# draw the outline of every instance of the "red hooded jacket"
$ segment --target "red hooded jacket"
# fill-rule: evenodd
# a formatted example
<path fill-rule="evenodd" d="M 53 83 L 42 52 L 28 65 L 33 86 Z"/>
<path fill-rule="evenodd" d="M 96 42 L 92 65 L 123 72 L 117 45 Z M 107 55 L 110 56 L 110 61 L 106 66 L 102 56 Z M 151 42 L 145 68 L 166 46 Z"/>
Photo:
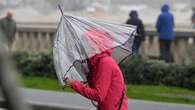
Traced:
<path fill-rule="evenodd" d="M 89 82 L 90 87 L 78 81 L 73 81 L 71 85 L 74 90 L 83 96 L 87 98 L 98 102 L 98 110 L 118 110 L 119 105 L 120 105 L 122 94 L 124 92 L 125 92 L 125 85 L 123 75 L 118 65 L 115 61 L 111 56 L 111 52 L 107 51 L 100 54 L 98 54 L 91 58 L 90 61 L 91 66 L 92 70 L 92 76 L 90 81 Z M 122 100 L 123 100 L 121 105 L 120 110 L 128 110 L 128 99 L 125 93 Z"/>

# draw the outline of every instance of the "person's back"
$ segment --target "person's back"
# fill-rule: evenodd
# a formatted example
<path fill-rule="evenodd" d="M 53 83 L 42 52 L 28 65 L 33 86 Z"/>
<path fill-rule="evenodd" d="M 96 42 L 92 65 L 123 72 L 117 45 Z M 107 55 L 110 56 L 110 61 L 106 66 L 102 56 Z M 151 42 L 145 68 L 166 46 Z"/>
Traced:
<path fill-rule="evenodd" d="M 137 11 L 133 10 L 132 10 L 129 15 L 130 18 L 127 20 L 126 24 L 128 24 L 133 25 L 137 27 L 137 35 L 135 37 L 133 45 L 132 50 L 134 53 L 134 54 L 138 54 L 139 53 L 139 49 L 141 45 L 142 41 L 146 40 L 145 39 L 145 33 L 144 26 L 141 20 L 142 19 L 139 19 Z"/>
<path fill-rule="evenodd" d="M 88 86 L 87 86 L 79 81 L 73 80 L 68 81 L 68 84 L 77 92 L 83 96 L 94 101 L 98 102 L 97 110 L 128 110 L 128 99 L 126 95 L 126 91 L 124 79 L 123 75 L 118 65 L 114 59 L 113 60 L 112 55 L 113 49 L 106 49 L 104 43 L 105 41 L 107 46 L 108 45 L 112 45 L 114 44 L 113 39 L 109 39 L 112 37 L 109 33 L 95 29 L 93 28 L 85 33 L 87 41 L 88 41 L 90 46 L 95 50 L 101 52 L 91 56 L 87 61 L 88 69 L 83 69 L 85 72 L 85 70 L 89 70 L 90 71 L 86 72 L 83 73 L 87 73 Z"/>
<path fill-rule="evenodd" d="M 16 32 L 16 25 L 15 21 L 11 18 L 5 17 L 6 18 L 2 18 L 0 21 L 0 26 L 2 34 L 3 32 L 4 38 L 5 36 L 7 40 L 13 40 Z"/>
<path fill-rule="evenodd" d="M 160 39 L 171 40 L 175 38 L 175 34 L 173 28 L 174 30 L 174 19 L 173 15 L 169 12 L 169 7 L 166 3 L 165 5 L 163 5 L 161 9 L 162 13 L 159 15 L 156 26 L 157 30 L 159 34 Z"/>
<path fill-rule="evenodd" d="M 89 81 L 90 88 L 85 86 L 79 82 L 77 81 L 72 82 L 72 88 L 82 95 L 90 99 L 98 102 L 98 110 L 118 110 L 119 107 L 120 109 L 121 110 L 128 110 L 128 98 L 127 98 L 125 90 L 126 90 L 122 72 L 121 71 L 119 67 L 112 57 L 110 55 L 112 54 L 109 52 L 104 52 L 100 54 L 98 54 L 96 55 L 89 60 L 91 67 L 91 73 L 92 75 Z"/>
<path fill-rule="evenodd" d="M 1 36 L 4 41 L 4 43 L 8 45 L 9 50 L 11 51 L 12 45 L 13 42 L 15 38 L 16 28 L 16 23 L 13 19 L 12 16 L 13 16 L 11 12 L 8 12 L 6 16 L 7 17 L 2 18 L 0 21 L 0 30 Z"/>
<path fill-rule="evenodd" d="M 195 8 L 193 8 L 193 12 L 191 17 L 192 27 L 195 28 Z"/>
<path fill-rule="evenodd" d="M 174 19 L 173 15 L 169 12 L 169 8 L 168 4 L 164 4 L 161 8 L 162 13 L 159 15 L 156 25 L 157 31 L 159 35 L 159 41 L 160 55 L 160 59 L 165 60 L 167 62 L 174 62 L 174 56 L 172 52 L 171 53 L 172 41 L 174 40 L 175 36 L 174 29 L 173 31 L 174 25 Z"/>
<path fill-rule="evenodd" d="M 91 59 L 93 67 L 93 71 L 92 84 L 94 84 L 95 88 L 99 86 L 103 86 L 100 88 L 104 88 L 99 94 L 102 99 L 100 100 L 95 100 L 99 102 L 98 106 L 98 110 L 117 110 L 119 107 L 121 102 L 121 105 L 120 110 L 127 110 L 128 106 L 128 100 L 126 95 L 125 94 L 125 85 L 122 72 L 121 71 L 119 67 L 112 57 L 106 52 L 95 56 L 95 57 Z"/>
<path fill-rule="evenodd" d="M 133 25 L 137 27 L 137 32 L 138 36 L 135 37 L 139 37 L 140 40 L 144 40 L 145 38 L 145 32 L 143 22 L 142 23 L 141 19 L 138 18 L 138 15 L 136 11 L 134 10 L 130 12 L 129 17 L 131 17 L 127 20 L 126 24 L 128 24 Z"/>

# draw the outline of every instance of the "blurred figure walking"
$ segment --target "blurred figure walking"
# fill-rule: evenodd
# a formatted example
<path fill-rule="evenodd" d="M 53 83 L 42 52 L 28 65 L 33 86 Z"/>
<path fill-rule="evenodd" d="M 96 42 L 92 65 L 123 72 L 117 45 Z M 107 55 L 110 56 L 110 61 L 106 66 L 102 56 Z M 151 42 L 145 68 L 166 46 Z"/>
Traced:
<path fill-rule="evenodd" d="M 159 40 L 160 54 L 160 58 L 166 61 L 167 62 L 174 62 L 174 58 L 172 53 L 171 50 L 172 41 L 175 39 L 174 24 L 174 17 L 169 11 L 170 8 L 168 4 L 164 4 L 161 8 L 162 13 L 159 16 L 157 20 L 156 27 L 157 31 L 159 35 Z"/>
<path fill-rule="evenodd" d="M 141 19 L 139 19 L 138 14 L 136 10 L 132 10 L 129 14 L 129 18 L 126 23 L 127 24 L 133 25 L 137 27 L 137 35 L 135 37 L 132 49 L 135 55 L 136 53 L 136 55 L 139 54 L 139 49 L 142 43 L 143 40 L 144 42 L 145 38 L 145 32 L 143 23 Z"/>
<path fill-rule="evenodd" d="M 13 13 L 9 12 L 8 11 L 6 16 L 7 17 L 5 17 L 1 19 L 0 20 L 0 30 L 1 36 L 4 41 L 4 43 L 6 43 L 10 52 L 12 49 L 12 45 L 15 38 L 16 28 L 16 23 L 13 18 Z"/>
<path fill-rule="evenodd" d="M 192 26 L 195 30 L 195 7 L 193 8 L 192 9 L 193 13 L 191 18 Z"/>

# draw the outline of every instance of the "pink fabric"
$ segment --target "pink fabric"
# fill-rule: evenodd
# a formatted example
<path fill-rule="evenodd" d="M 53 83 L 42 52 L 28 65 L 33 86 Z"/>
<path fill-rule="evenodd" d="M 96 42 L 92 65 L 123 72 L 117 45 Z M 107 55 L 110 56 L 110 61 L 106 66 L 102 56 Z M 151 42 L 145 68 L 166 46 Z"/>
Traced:
<path fill-rule="evenodd" d="M 101 51 L 100 52 L 104 51 L 108 49 L 110 49 L 110 47 L 113 47 L 114 43 L 113 45 L 113 40 L 110 34 L 106 32 L 95 29 L 93 29 L 89 30 L 89 31 L 85 33 L 87 39 L 92 47 L 93 48 L 97 51 Z"/>
<path fill-rule="evenodd" d="M 123 76 L 121 71 L 118 65 L 117 64 L 110 55 L 111 55 L 111 51 L 107 51 L 96 55 L 90 59 L 90 63 L 92 67 L 92 77 L 90 81 L 89 82 L 89 86 L 79 82 L 80 81 L 75 81 L 71 84 L 73 89 L 77 92 L 81 94 L 83 96 L 87 98 L 98 102 L 98 110 L 117 110 L 119 106 L 120 102 L 120 98 L 122 97 L 122 91 L 123 91 L 125 86 Z M 128 110 L 128 99 L 126 95 L 127 94 L 125 94 L 122 105 L 120 110 Z"/>

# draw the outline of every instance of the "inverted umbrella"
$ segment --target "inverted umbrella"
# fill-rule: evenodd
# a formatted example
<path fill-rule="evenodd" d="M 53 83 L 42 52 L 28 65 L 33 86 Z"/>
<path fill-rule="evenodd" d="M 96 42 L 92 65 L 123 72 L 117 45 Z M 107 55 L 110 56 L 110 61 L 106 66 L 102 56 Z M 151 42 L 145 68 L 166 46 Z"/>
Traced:
<path fill-rule="evenodd" d="M 59 22 L 56 34 L 54 41 L 53 50 L 53 54 L 55 67 L 58 78 L 62 85 L 66 85 L 65 84 L 64 78 L 66 77 L 77 80 L 83 81 L 87 81 L 87 76 L 90 71 L 89 70 L 88 59 L 89 59 L 95 55 L 99 54 L 106 51 L 112 51 L 112 55 L 115 60 L 119 63 L 129 56 L 132 55 L 132 46 L 136 29 L 136 27 L 130 25 L 122 24 L 117 24 L 99 20 L 92 19 L 73 16 L 67 15 L 62 15 L 60 22 Z"/>

